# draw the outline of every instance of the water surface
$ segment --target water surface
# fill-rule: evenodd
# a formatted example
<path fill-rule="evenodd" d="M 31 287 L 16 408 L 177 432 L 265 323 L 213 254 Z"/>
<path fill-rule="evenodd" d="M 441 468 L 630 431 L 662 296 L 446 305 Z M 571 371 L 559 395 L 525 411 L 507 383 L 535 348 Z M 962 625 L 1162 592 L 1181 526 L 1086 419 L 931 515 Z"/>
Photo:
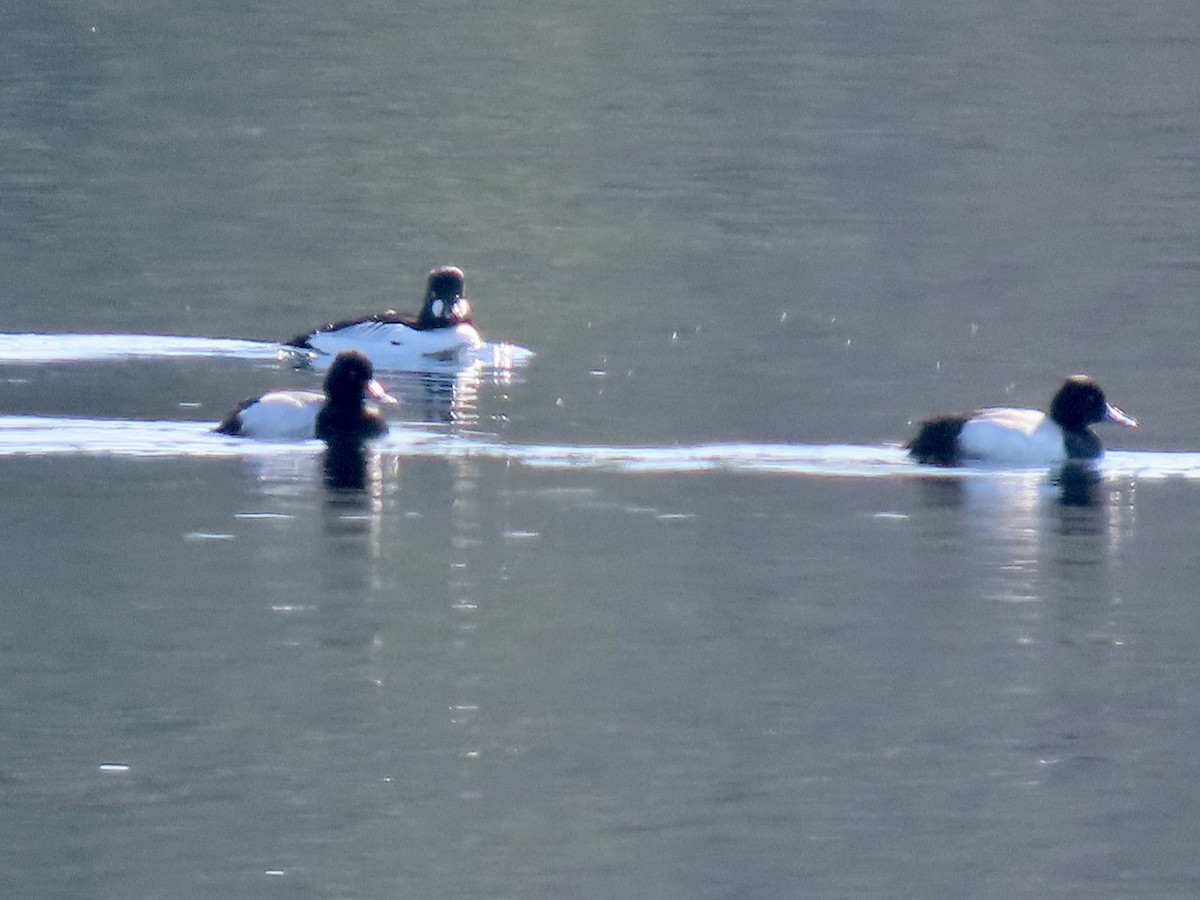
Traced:
<path fill-rule="evenodd" d="M 0 894 L 16 897 L 881 897 L 1191 898 L 1200 886 L 1196 594 L 1200 196 L 1200 12 L 1179 0 L 1034 5 L 835 3 L 381 4 L 110 3 L 84 9 L 18 0 L 0 31 L 0 554 L 4 575 L 0 711 Z M 321 374 L 282 363 L 275 342 L 334 317 L 415 304 L 426 271 L 445 262 L 464 266 L 478 324 L 489 341 L 537 352 L 524 366 L 491 359 L 465 372 L 391 373 L 393 432 L 364 459 L 359 490 L 331 489 L 321 446 L 238 443 L 206 430 L 239 400 L 272 387 L 314 388 Z M 921 471 L 898 449 L 922 415 L 983 405 L 1044 405 L 1066 373 L 1089 372 L 1143 427 L 1100 432 L 1111 450 L 1092 477 L 1064 480 L 1043 472 Z"/>

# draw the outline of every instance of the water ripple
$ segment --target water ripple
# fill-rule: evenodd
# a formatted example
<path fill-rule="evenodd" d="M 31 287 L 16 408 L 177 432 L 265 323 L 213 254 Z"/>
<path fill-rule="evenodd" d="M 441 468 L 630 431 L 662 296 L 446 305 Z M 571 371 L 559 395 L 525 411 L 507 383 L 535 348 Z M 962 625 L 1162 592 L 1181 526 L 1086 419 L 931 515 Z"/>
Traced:
<path fill-rule="evenodd" d="M 589 446 L 508 443 L 480 435 L 455 434 L 398 424 L 377 446 L 382 453 L 398 457 L 485 458 L 512 461 L 532 468 L 604 470 L 644 474 L 728 472 L 844 477 L 896 477 L 992 479 L 1019 478 L 1027 481 L 1033 469 L 947 469 L 915 465 L 899 446 L 724 443 L 654 447 Z M 31 416 L 0 416 L 0 457 L 63 454 L 83 454 L 125 456 L 230 458 L 308 456 L 321 453 L 324 445 L 315 440 L 295 442 L 236 439 L 212 433 L 210 422 L 113 420 Z M 1096 466 L 1099 476 L 1110 478 L 1200 478 L 1200 452 L 1110 450 Z"/>
<path fill-rule="evenodd" d="M 228 338 L 141 334 L 76 334 L 0 333 L 0 364 L 32 364 L 74 362 L 96 362 L 127 359 L 224 358 L 260 360 L 286 359 L 296 363 L 296 354 L 277 343 Z M 511 370 L 525 366 L 534 355 L 529 349 L 505 342 L 487 342 L 467 363 L 499 371 Z M 454 371 L 463 365 L 430 362 L 429 369 L 436 372 Z M 328 360 L 314 360 L 319 369 Z"/>
<path fill-rule="evenodd" d="M 279 353 L 279 344 L 236 339 L 136 334 L 27 334 L 0 334 L 0 363 L 32 364 L 54 362 L 78 362 L 126 359 L 204 357 L 258 359 L 276 359 Z"/>

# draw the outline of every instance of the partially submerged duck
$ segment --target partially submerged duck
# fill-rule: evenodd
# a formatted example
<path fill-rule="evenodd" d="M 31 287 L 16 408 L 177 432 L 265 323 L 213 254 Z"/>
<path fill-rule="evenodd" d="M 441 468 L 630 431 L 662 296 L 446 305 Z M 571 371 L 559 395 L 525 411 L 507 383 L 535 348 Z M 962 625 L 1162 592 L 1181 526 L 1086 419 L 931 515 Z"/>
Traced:
<path fill-rule="evenodd" d="M 472 353 L 485 347 L 482 338 L 472 321 L 470 300 L 465 296 L 465 274 L 457 266 L 444 266 L 432 270 L 428 276 L 424 301 L 418 313 L 398 312 L 394 310 L 328 324 L 284 342 L 284 347 L 294 353 L 303 353 L 314 362 L 347 349 L 355 349 L 367 355 L 377 367 L 396 370 L 420 369 L 430 364 L 467 362 Z"/>
<path fill-rule="evenodd" d="M 300 439 L 319 438 L 328 442 L 359 442 L 385 434 L 389 427 L 379 411 L 365 405 L 367 397 L 384 404 L 396 402 L 375 378 L 371 361 L 363 354 L 356 351 L 344 351 L 336 356 L 324 379 L 324 393 L 284 390 L 272 391 L 239 404 L 213 430 L 226 435 L 279 439 Z"/>
<path fill-rule="evenodd" d="M 974 462 L 1005 465 L 1050 465 L 1070 460 L 1092 460 L 1103 454 L 1102 445 L 1089 426 L 1104 421 L 1137 428 L 1137 421 L 1109 402 L 1098 385 L 1087 376 L 1075 375 L 1066 379 L 1052 400 L 1049 413 L 1031 409 L 989 408 L 967 414 L 939 416 L 922 422 L 917 434 L 906 447 L 919 463 L 948 466 Z"/>

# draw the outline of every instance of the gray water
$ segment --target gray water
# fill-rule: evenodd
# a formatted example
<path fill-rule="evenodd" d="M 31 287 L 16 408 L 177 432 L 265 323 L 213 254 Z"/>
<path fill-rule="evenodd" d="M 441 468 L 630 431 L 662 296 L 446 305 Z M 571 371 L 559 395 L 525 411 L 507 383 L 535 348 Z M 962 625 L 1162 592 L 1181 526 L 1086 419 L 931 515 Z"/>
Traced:
<path fill-rule="evenodd" d="M 912 3 L 227 3 L 17 3 L 7 4 L 0 36 L 0 332 L 51 335 L 130 333 L 263 341 L 258 352 L 199 351 L 59 354 L 41 338 L 10 338 L 0 354 L 0 563 L 0 896 L 33 898 L 272 897 L 361 898 L 1194 897 L 1200 890 L 1199 664 L 1200 388 L 1200 11 L 1191 2 Z M 246 446 L 204 433 L 236 401 L 272 386 L 314 387 L 320 376 L 279 363 L 268 344 L 331 318 L 416 302 L 425 271 L 446 261 L 462 265 L 484 336 L 536 351 L 529 365 L 434 377 L 393 373 L 384 379 L 405 400 L 357 492 L 326 487 L 319 446 Z M 1044 405 L 1064 374 L 1088 371 L 1143 427 L 1101 433 L 1112 451 L 1093 481 L 1061 483 L 1045 473 L 920 473 L 895 449 L 923 414 L 986 404 Z"/>

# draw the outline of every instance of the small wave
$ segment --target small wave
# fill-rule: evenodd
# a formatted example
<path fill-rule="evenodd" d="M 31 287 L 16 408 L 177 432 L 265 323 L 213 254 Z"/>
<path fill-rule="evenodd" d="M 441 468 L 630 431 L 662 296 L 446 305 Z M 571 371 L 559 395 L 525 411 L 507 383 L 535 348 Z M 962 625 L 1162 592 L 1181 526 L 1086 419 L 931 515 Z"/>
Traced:
<path fill-rule="evenodd" d="M 536 355 L 532 350 L 506 342 L 485 342 L 480 348 L 469 350 L 464 349 L 460 355 L 450 359 L 441 359 L 423 355 L 418 352 L 376 355 L 373 360 L 377 371 L 442 375 L 473 371 L 508 372 L 525 367 Z M 300 366 L 308 366 L 319 371 L 326 370 L 336 356 L 332 353 L 320 353 L 283 345 L 279 345 L 280 357 Z"/>
<path fill-rule="evenodd" d="M 862 478 L 985 479 L 1019 479 L 1024 481 L 1051 471 L 1025 468 L 930 467 L 913 462 L 904 448 L 894 445 L 819 445 L 732 443 L 663 447 L 512 445 L 489 441 L 457 439 L 429 445 L 445 456 L 484 456 L 516 461 L 533 468 L 594 469 L 639 473 L 732 472 Z M 1200 452 L 1160 451 L 1108 451 L 1094 468 L 1101 478 L 1170 478 L 1200 479 Z"/>
<path fill-rule="evenodd" d="M 140 334 L 68 334 L 0 333 L 0 364 L 32 364 L 121 360 L 125 359 L 226 358 L 261 360 L 292 358 L 281 344 L 230 338 Z M 472 356 L 471 363 L 495 370 L 509 370 L 526 365 L 534 355 L 530 350 L 505 342 L 489 342 Z M 439 371 L 454 367 L 440 366 Z"/>
<path fill-rule="evenodd" d="M 653 474 L 725 471 L 854 477 L 875 477 L 917 473 L 902 449 L 888 446 L 765 444 L 735 443 L 661 447 L 644 447 L 545 445 L 522 445 L 488 441 L 459 439 L 436 445 L 437 451 L 447 456 L 481 456 L 515 461 L 532 468 L 591 469 Z"/>
<path fill-rule="evenodd" d="M 725 472 L 856 478 L 904 478 L 1029 479 L 1037 469 L 949 469 L 916 465 L 899 446 L 722 443 L 664 447 L 642 447 L 511 444 L 481 435 L 459 434 L 395 423 L 390 433 L 376 444 L 381 452 L 399 457 L 484 458 L 511 461 L 531 468 L 597 470 L 642 474 Z M 129 456 L 229 458 L 307 456 L 321 453 L 323 446 L 319 441 L 279 442 L 231 438 L 211 433 L 212 422 L 112 420 L 32 416 L 0 416 L 0 457 L 69 454 Z M 1200 452 L 1109 450 L 1095 468 L 1102 478 L 1200 478 Z"/>
<path fill-rule="evenodd" d="M 162 335 L 127 334 L 0 334 L 0 363 L 34 364 L 39 363 L 101 361 L 120 359 L 206 357 L 257 359 L 272 359 L 278 356 L 278 344 L 245 340 Z"/>

